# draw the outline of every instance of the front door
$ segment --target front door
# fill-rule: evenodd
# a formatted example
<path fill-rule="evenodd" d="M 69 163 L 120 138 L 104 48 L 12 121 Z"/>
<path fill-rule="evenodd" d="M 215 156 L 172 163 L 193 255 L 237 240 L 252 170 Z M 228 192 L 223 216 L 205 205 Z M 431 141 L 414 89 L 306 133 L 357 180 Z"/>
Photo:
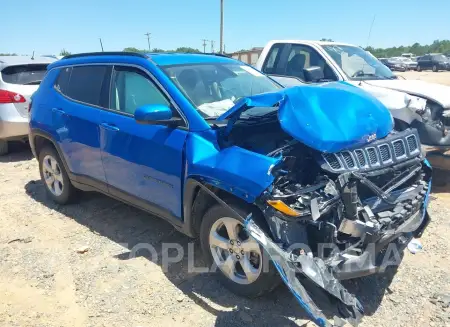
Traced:
<path fill-rule="evenodd" d="M 103 191 L 107 191 L 105 173 L 102 165 L 99 128 L 101 108 L 106 106 L 108 92 L 110 81 L 111 66 L 97 65 L 88 65 L 62 68 L 55 83 L 56 95 L 51 109 L 53 125 L 59 144 L 70 170 L 78 181 L 92 185 Z"/>
<path fill-rule="evenodd" d="M 146 72 L 137 68 L 125 66 L 114 66 L 112 76 L 109 106 L 111 110 L 102 112 L 100 128 L 103 164 L 105 171 L 110 193 L 127 201 L 164 216 L 168 214 L 177 218 L 181 217 L 182 204 L 181 195 L 183 164 L 183 152 L 187 131 L 181 128 L 172 128 L 162 125 L 148 125 L 138 124 L 134 118 L 134 112 L 138 107 L 148 104 L 163 104 L 171 107 L 170 102 L 155 84 Z"/>

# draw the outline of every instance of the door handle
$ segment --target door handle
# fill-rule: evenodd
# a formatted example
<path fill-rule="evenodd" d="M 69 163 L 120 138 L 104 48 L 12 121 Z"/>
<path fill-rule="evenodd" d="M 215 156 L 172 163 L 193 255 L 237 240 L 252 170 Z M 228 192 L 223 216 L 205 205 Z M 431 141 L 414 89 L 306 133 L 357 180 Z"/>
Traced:
<path fill-rule="evenodd" d="M 101 123 L 101 127 L 107 130 L 113 131 L 115 132 L 119 131 L 119 128 L 116 126 L 112 124 L 106 123 Z"/>
<path fill-rule="evenodd" d="M 65 111 L 59 108 L 52 108 L 52 111 L 57 113 L 64 114 L 65 114 Z"/>

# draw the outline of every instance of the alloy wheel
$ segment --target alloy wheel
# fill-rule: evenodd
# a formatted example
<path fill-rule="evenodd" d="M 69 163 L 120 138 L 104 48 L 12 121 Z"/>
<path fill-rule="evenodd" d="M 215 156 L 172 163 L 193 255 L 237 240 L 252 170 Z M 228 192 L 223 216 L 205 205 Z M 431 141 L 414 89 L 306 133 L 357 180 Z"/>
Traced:
<path fill-rule="evenodd" d="M 241 222 L 236 219 L 228 217 L 224 217 L 217 220 L 210 229 L 209 240 L 210 249 L 215 263 L 225 276 L 231 280 L 239 284 L 246 285 L 250 284 L 257 280 L 262 271 L 262 254 L 258 243 L 251 237 L 247 234 Z"/>
<path fill-rule="evenodd" d="M 43 174 L 44 180 L 48 189 L 52 194 L 56 196 L 60 196 L 63 192 L 64 188 L 63 176 L 59 165 L 57 161 L 54 157 L 50 155 L 46 155 L 43 160 L 42 165 Z"/>

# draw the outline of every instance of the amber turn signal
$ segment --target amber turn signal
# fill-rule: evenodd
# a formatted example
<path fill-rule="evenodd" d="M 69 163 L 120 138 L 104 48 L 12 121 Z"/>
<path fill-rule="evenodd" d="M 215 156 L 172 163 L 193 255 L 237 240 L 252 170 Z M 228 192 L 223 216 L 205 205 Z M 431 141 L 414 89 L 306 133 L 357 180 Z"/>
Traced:
<path fill-rule="evenodd" d="M 267 200 L 267 203 L 274 208 L 279 211 L 286 215 L 296 217 L 300 215 L 300 213 L 295 210 L 291 208 L 282 201 L 280 200 Z"/>

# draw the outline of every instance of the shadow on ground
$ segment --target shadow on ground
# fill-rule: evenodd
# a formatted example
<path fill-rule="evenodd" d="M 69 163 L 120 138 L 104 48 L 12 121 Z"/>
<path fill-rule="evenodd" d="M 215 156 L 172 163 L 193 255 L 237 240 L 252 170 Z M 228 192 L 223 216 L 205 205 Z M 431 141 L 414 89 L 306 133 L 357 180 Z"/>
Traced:
<path fill-rule="evenodd" d="M 9 150 L 8 154 L 1 156 L 0 157 L 0 163 L 16 162 L 28 160 L 32 159 L 33 157 L 31 150 L 28 144 L 23 142 L 9 142 Z"/>
<path fill-rule="evenodd" d="M 287 288 L 283 285 L 267 296 L 252 300 L 239 297 L 231 293 L 221 286 L 213 275 L 205 273 L 192 273 L 189 268 L 188 255 L 190 248 L 193 254 L 195 268 L 204 266 L 198 241 L 189 238 L 178 232 L 169 224 L 161 219 L 102 195 L 94 193 L 84 193 L 77 204 L 65 206 L 56 205 L 47 198 L 43 183 L 39 180 L 28 182 L 25 186 L 26 193 L 36 201 L 71 218 L 95 232 L 127 247 L 128 251 L 116 256 L 117 260 L 128 260 L 136 255 L 144 257 L 160 265 L 168 279 L 173 284 L 205 310 L 217 317 L 215 326 L 222 327 L 231 326 L 298 326 L 293 320 L 308 322 L 308 316 L 299 306 Z M 366 310 L 366 315 L 372 315 L 378 308 L 394 276 L 395 272 L 368 277 L 359 280 L 344 282 L 346 286 L 359 297 Z M 184 256 L 180 262 L 170 264 L 166 269 L 159 255 L 165 251 L 164 244 L 175 243 L 180 245 L 184 251 Z M 143 249 L 136 251 L 143 243 L 151 244 L 158 254 L 158 260 L 154 259 L 148 250 Z M 219 310 L 210 305 L 209 301 L 229 309 L 226 311 Z M 178 251 L 174 249 L 168 251 L 170 257 L 176 257 Z M 332 311 L 328 308 L 322 308 L 327 316 L 332 317 Z"/>

